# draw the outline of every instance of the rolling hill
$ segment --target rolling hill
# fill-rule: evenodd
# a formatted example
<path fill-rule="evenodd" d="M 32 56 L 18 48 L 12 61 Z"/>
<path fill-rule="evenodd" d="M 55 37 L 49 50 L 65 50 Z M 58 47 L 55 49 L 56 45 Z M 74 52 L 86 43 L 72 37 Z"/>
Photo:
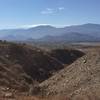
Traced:
<path fill-rule="evenodd" d="M 68 100 L 80 100 L 84 99 L 89 100 L 99 100 L 100 98 L 100 77 L 99 79 L 100 73 L 100 46 L 87 46 L 81 45 L 77 46 L 77 45 L 72 48 L 64 47 L 63 49 L 59 48 L 55 49 L 41 49 L 30 45 L 24 44 L 18 44 L 10 42 L 2 41 L 0 43 L 0 99 L 3 100 L 8 100 L 18 98 L 18 100 L 26 100 L 30 100 L 29 98 L 33 98 L 32 100 L 36 99 L 37 100 L 67 100 L 62 98 L 66 96 L 69 98 L 72 98 Z M 47 99 L 37 99 L 38 95 L 40 97 L 51 97 Z"/>
<path fill-rule="evenodd" d="M 89 23 L 88 24 L 78 25 L 70 26 L 62 28 L 57 28 L 49 25 L 41 26 L 43 25 L 27 29 L 12 29 L 4 30 L 0 30 L 0 39 L 7 40 L 11 40 L 9 41 L 15 40 L 20 41 L 18 40 L 24 41 L 28 40 L 29 41 L 38 41 L 42 40 L 43 41 L 48 40 L 52 40 L 49 38 L 51 38 L 56 41 L 60 41 L 58 40 L 65 41 L 73 41 L 71 42 L 78 41 L 99 41 L 100 39 L 100 26 L 99 24 L 95 24 Z"/>

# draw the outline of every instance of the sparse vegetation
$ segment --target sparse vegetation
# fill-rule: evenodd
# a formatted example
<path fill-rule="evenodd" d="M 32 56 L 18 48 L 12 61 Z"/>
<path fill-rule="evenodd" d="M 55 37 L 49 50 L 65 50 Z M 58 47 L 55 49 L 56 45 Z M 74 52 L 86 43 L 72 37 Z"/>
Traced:
<path fill-rule="evenodd" d="M 72 100 L 82 100 L 79 98 L 84 98 L 83 100 L 87 99 L 88 100 L 92 100 L 92 95 L 94 98 L 93 100 L 99 100 L 99 79 L 99 64 L 100 66 L 98 59 L 100 58 L 99 53 L 100 48 L 98 47 L 92 47 L 90 48 L 78 46 L 77 49 L 70 48 L 66 48 L 66 47 L 60 49 L 60 47 L 55 49 L 55 48 L 48 49 L 44 48 L 40 49 L 40 48 L 25 44 L 5 42 L 1 42 L 0 47 L 0 97 L 2 97 L 6 96 L 5 98 L 18 98 L 18 100 L 35 100 L 33 99 L 40 100 L 67 100 L 65 99 Z M 82 48 L 81 50 L 80 52 L 80 48 Z M 7 94 L 9 97 L 5 95 Z"/>

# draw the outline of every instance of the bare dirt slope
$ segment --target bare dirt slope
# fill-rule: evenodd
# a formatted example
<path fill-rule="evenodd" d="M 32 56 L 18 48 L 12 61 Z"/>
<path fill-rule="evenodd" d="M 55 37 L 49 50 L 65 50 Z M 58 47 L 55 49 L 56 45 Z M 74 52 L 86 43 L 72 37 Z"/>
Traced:
<path fill-rule="evenodd" d="M 65 100 L 70 98 L 70 100 L 100 100 L 100 46 L 91 46 L 93 47 L 87 46 L 80 46 L 75 48 L 77 49 L 71 49 L 67 48 L 63 49 L 58 49 L 42 50 L 38 48 L 23 44 L 18 44 L 5 42 L 1 42 L 0 45 L 0 100 L 8 100 L 12 98 L 12 99 L 17 100 Z M 45 98 L 41 98 L 42 95 Z M 38 96 L 40 97 L 35 97 Z"/>
<path fill-rule="evenodd" d="M 36 48 L 28 45 L 23 44 L 19 44 L 4 42 L 6 43 L 2 42 L 0 44 L 0 96 L 9 95 L 17 95 L 21 94 L 34 95 L 38 92 L 40 91 L 40 89 L 39 84 L 46 80 L 54 75 L 62 69 L 63 69 L 67 66 L 72 63 L 80 57 L 84 55 L 84 53 L 78 50 L 64 49 L 60 49 L 47 51 Z"/>
<path fill-rule="evenodd" d="M 55 75 L 47 80 L 43 82 L 39 85 L 41 89 L 43 95 L 54 95 L 59 94 L 66 95 L 72 98 L 77 98 L 77 96 L 81 96 L 80 97 L 83 95 L 84 96 L 89 95 L 93 96 L 93 97 L 98 96 L 99 99 L 97 99 L 95 100 L 100 100 L 100 51 L 100 47 L 97 47 L 93 48 L 86 48 L 82 49 L 85 54 L 84 56 L 78 59 L 73 63 L 70 65 L 66 67 L 60 71 Z M 79 99 L 80 100 L 86 100 L 84 99 Z M 91 99 L 89 100 L 93 99 L 92 97 Z M 79 100 L 77 99 L 75 99 L 75 100 Z"/>

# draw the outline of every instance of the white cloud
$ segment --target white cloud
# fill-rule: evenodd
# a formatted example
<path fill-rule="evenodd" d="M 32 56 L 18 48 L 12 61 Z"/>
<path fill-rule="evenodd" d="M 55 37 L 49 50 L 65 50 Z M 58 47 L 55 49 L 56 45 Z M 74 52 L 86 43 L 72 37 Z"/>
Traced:
<path fill-rule="evenodd" d="M 54 13 L 54 9 L 48 8 L 45 9 L 47 10 L 41 11 L 41 14 L 53 14 Z"/>
<path fill-rule="evenodd" d="M 46 15 L 51 14 L 55 14 L 60 12 L 58 11 L 62 11 L 66 8 L 62 7 L 59 7 L 54 9 L 52 8 L 46 8 L 45 10 L 41 11 L 41 14 L 48 14 Z"/>
<path fill-rule="evenodd" d="M 66 9 L 63 7 L 59 7 L 58 10 L 60 11 Z"/>

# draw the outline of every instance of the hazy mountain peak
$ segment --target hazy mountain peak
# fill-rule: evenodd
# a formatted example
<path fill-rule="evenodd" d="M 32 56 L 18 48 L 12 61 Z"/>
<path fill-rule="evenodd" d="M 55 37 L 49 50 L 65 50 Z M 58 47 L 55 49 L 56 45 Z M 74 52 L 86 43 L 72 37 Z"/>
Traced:
<path fill-rule="evenodd" d="M 100 24 L 90 23 L 85 23 L 87 24 L 83 24 L 83 26 L 100 26 Z"/>
<path fill-rule="evenodd" d="M 100 25 L 100 24 L 92 23 L 86 23 L 86 25 Z"/>
<path fill-rule="evenodd" d="M 95 37 L 96 40 L 99 36 L 100 39 L 100 24 L 86 23 L 87 24 L 79 25 L 70 26 L 62 28 L 57 28 L 50 25 L 42 25 L 31 28 L 24 30 L 26 29 L 19 29 L 15 30 L 11 29 L 5 30 L 1 31 L 3 30 L 0 30 L 0 39 L 4 39 L 15 40 L 29 40 L 30 38 L 35 39 L 37 39 L 47 36 L 51 37 L 49 36 L 57 36 L 66 35 L 64 34 L 68 35 L 69 34 L 74 36 L 72 37 L 77 36 L 77 37 L 80 35 L 84 35 L 89 37 L 90 36 Z M 12 38 L 14 37 L 14 39 L 10 39 Z M 72 33 L 73 31 L 73 35 Z M 79 32 L 79 35 L 78 34 Z"/>
<path fill-rule="evenodd" d="M 56 28 L 56 27 L 49 25 L 41 25 L 37 26 L 32 28 Z"/>

